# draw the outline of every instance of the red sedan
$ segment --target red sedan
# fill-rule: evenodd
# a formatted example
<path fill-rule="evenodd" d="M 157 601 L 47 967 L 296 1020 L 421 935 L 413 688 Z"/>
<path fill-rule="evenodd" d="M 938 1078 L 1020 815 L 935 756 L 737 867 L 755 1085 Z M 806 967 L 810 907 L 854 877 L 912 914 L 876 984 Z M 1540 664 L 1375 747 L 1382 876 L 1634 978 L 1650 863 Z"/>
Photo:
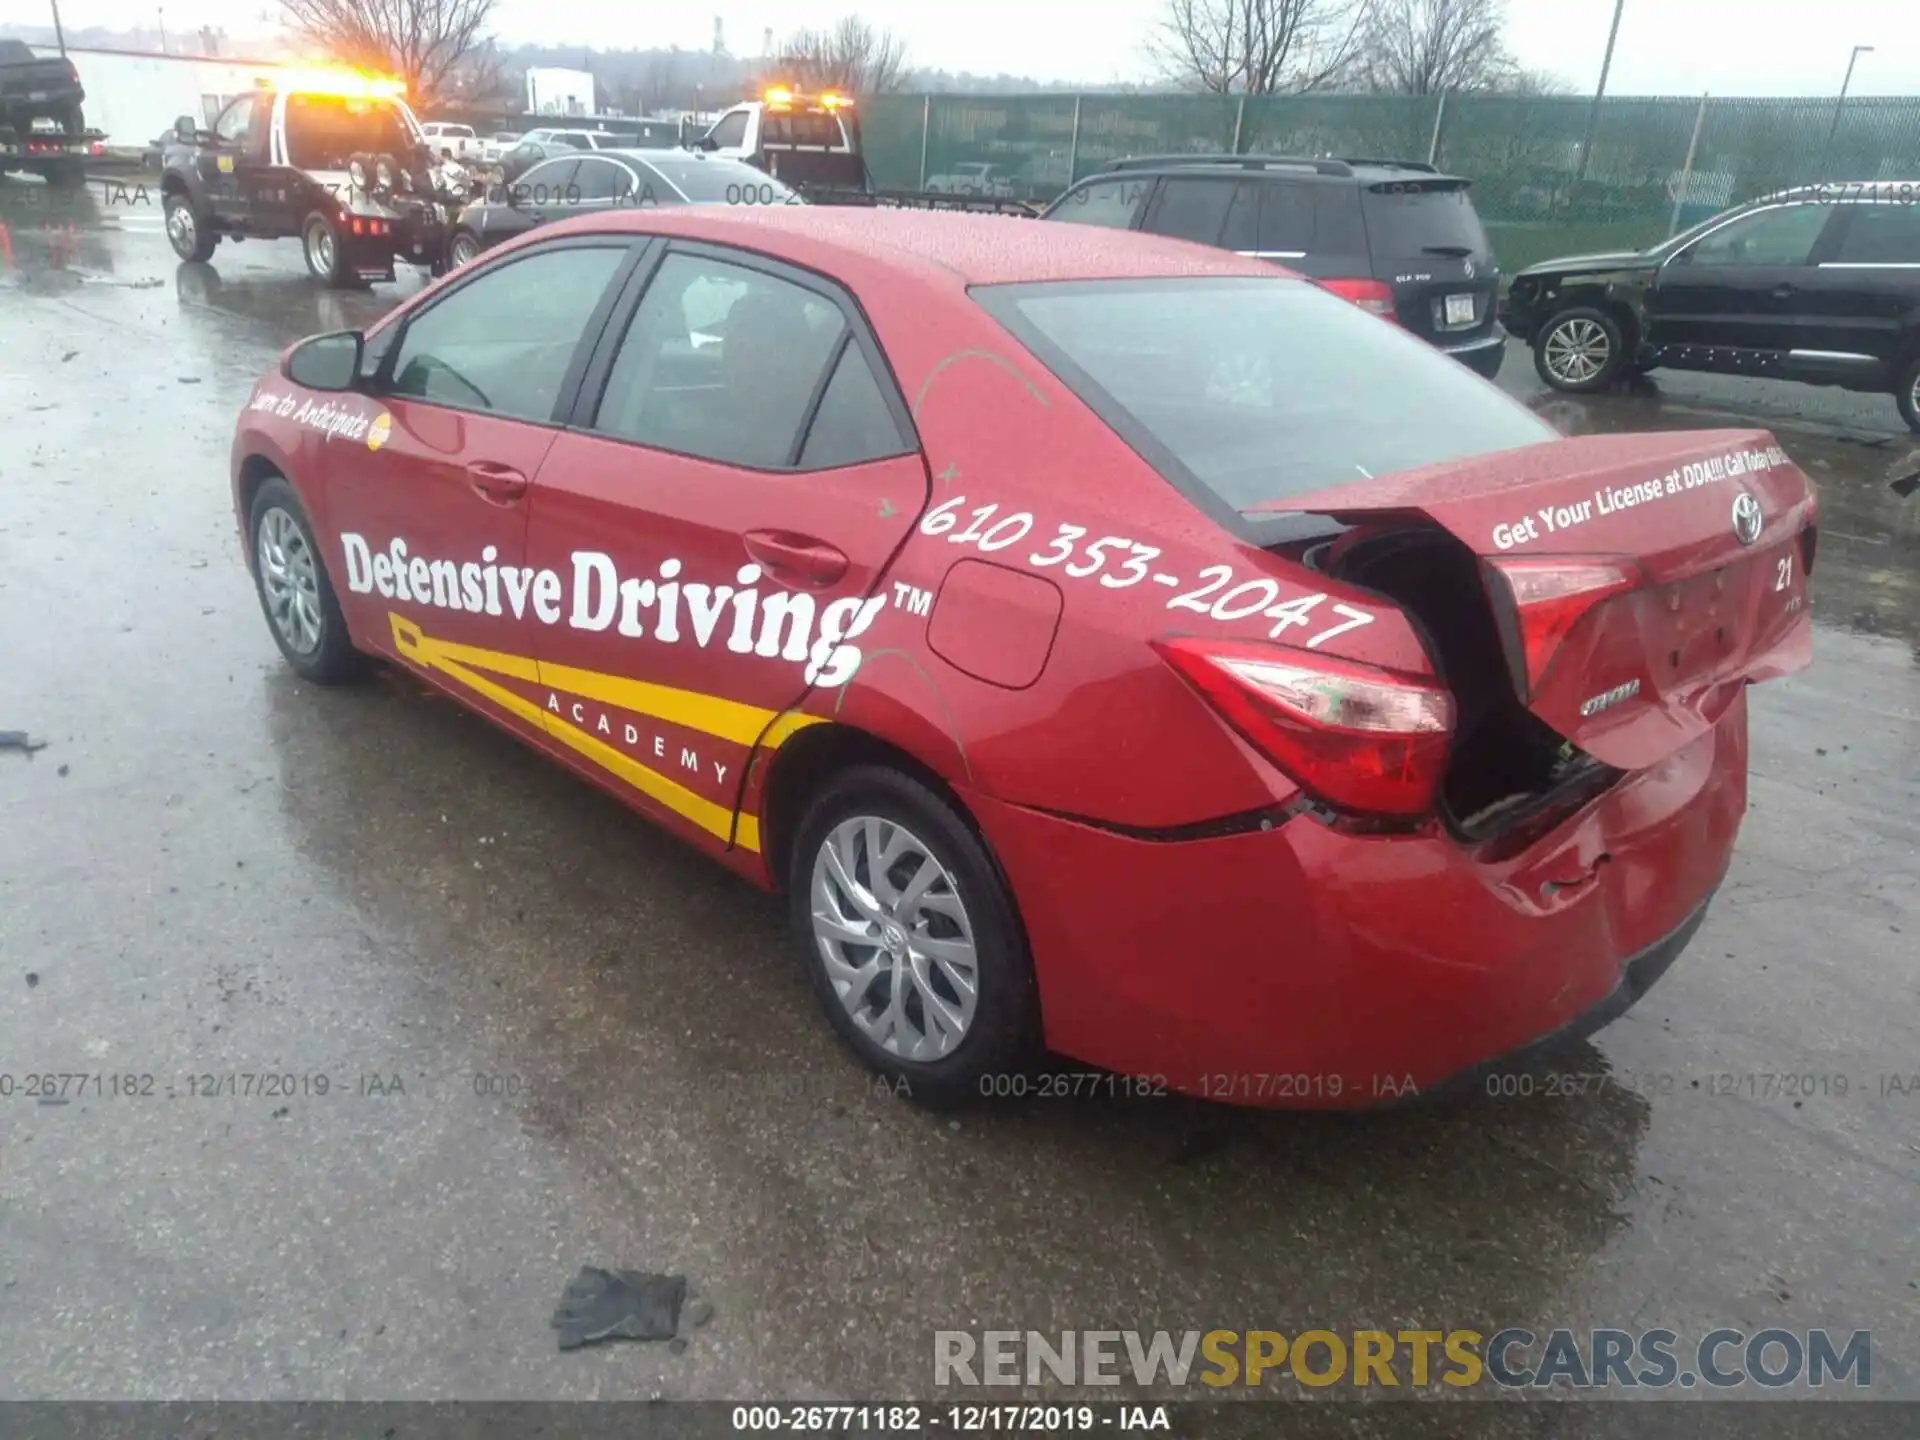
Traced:
<path fill-rule="evenodd" d="M 1021 1092 L 1043 1046 L 1134 1092 L 1167 1088 L 1252 1104 L 1361 1106 L 1473 1077 L 1516 1052 L 1593 1029 L 1632 1002 L 1688 942 L 1726 870 L 1746 803 L 1748 684 L 1806 666 L 1816 498 L 1806 478 L 1760 430 L 1561 438 L 1526 409 L 1400 329 L 1264 262 L 1150 237 L 958 214 L 719 208 L 585 216 L 532 233 L 434 285 L 369 330 L 302 341 L 256 389 L 233 444 L 234 500 L 266 617 L 288 663 L 312 681 L 344 681 L 376 655 L 406 667 L 767 888 L 786 891 L 821 1006 L 860 1058 L 925 1101 Z"/>

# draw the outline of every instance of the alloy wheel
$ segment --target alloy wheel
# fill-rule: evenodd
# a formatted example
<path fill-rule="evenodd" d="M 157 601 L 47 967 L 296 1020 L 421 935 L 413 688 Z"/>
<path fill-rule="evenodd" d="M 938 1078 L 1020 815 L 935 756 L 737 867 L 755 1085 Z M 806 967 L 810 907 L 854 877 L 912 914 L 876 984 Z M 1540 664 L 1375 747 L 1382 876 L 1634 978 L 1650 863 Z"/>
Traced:
<path fill-rule="evenodd" d="M 903 1059 L 924 1062 L 946 1057 L 966 1038 L 975 1015 L 980 969 L 973 928 L 954 877 L 923 840 L 896 822 L 873 815 L 857 815 L 840 822 L 822 840 L 812 868 L 811 926 L 829 985 L 857 1029 L 881 1050 Z"/>
<path fill-rule="evenodd" d="M 450 259 L 453 267 L 457 268 L 467 265 L 477 256 L 478 250 L 477 244 L 470 237 L 463 235 L 456 238 L 451 246 Z"/>
<path fill-rule="evenodd" d="M 256 548 L 256 559 L 269 619 L 285 645 L 300 655 L 312 654 L 320 647 L 323 625 L 316 560 L 297 521 L 286 511 L 277 507 L 267 510 L 260 520 Z"/>
<path fill-rule="evenodd" d="M 1544 347 L 1544 365 L 1555 378 L 1567 384 L 1582 384 L 1592 381 L 1604 368 L 1610 358 L 1611 344 L 1604 327 L 1589 318 L 1579 317 L 1564 322 L 1549 332 Z"/>

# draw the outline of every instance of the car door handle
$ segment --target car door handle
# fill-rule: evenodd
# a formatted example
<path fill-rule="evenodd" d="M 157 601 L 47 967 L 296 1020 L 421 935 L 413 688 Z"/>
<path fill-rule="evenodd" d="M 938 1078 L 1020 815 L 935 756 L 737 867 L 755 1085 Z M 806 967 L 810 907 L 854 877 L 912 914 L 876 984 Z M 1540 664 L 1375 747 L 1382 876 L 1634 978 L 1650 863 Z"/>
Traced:
<path fill-rule="evenodd" d="M 848 557 L 840 550 L 812 537 L 779 530 L 757 530 L 743 536 L 743 545 L 749 555 L 776 579 L 788 578 L 804 586 L 827 586 L 840 579 L 849 567 Z"/>
<path fill-rule="evenodd" d="M 506 466 L 484 462 L 472 462 L 465 469 L 473 489 L 484 497 L 502 502 L 516 500 L 524 496 L 529 486 L 529 481 L 523 473 Z"/>
<path fill-rule="evenodd" d="M 1795 288 L 1792 284 L 1783 282 L 1777 285 L 1772 292 L 1774 298 L 1787 299 L 1795 293 Z"/>

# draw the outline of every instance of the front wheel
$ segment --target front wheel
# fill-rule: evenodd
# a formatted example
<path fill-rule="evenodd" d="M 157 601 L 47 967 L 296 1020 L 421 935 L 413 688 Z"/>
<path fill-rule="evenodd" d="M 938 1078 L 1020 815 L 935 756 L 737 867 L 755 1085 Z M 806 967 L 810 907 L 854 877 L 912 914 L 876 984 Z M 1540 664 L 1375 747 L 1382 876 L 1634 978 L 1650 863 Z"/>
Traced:
<path fill-rule="evenodd" d="M 217 238 L 189 197 L 183 193 L 176 192 L 165 196 L 163 207 L 165 227 L 171 245 L 180 258 L 191 263 L 204 263 L 210 259 L 217 243 Z"/>
<path fill-rule="evenodd" d="M 352 646 L 340 607 L 311 528 L 297 496 L 287 481 L 276 475 L 263 484 L 254 499 L 249 524 L 256 586 L 264 615 L 284 658 L 300 676 L 316 683 L 335 684 L 353 678 L 363 667 L 364 657 Z"/>
<path fill-rule="evenodd" d="M 1026 1071 L 1038 1049 L 1038 1000 L 1025 941 L 1001 873 L 965 819 L 933 790 L 899 771 L 878 765 L 853 767 L 839 776 L 814 802 L 799 830 L 789 881 L 793 920 L 804 944 L 809 977 L 832 1026 L 864 1063 L 919 1103 L 942 1108 L 1008 1090 L 1008 1077 Z"/>
<path fill-rule="evenodd" d="M 352 277 L 345 260 L 344 249 L 338 231 L 327 215 L 316 211 L 308 216 L 303 224 L 301 233 L 303 250 L 308 270 L 312 276 L 330 288 L 349 288 Z"/>
<path fill-rule="evenodd" d="M 1920 358 L 1916 358 L 1907 365 L 1900 378 L 1896 395 L 1901 416 L 1911 430 L 1920 433 Z"/>
<path fill-rule="evenodd" d="M 1606 388 L 1614 382 L 1627 362 L 1625 338 L 1617 321 L 1604 311 L 1589 307 L 1577 307 L 1557 313 L 1539 330 L 1534 345 L 1536 369 L 1542 380 L 1554 389 L 1571 393 L 1593 393 Z"/>

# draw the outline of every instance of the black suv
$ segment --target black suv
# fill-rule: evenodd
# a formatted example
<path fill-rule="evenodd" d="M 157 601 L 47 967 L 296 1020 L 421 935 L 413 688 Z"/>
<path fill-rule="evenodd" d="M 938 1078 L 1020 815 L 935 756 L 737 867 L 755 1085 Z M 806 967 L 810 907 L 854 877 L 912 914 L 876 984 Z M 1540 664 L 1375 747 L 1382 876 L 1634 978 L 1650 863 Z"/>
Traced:
<path fill-rule="evenodd" d="M 451 212 L 458 200 L 410 110 L 397 97 L 261 89 L 232 100 L 204 131 L 183 115 L 161 153 L 163 205 L 169 241 L 182 260 L 205 262 L 219 241 L 299 237 L 310 272 L 333 287 L 394 278 L 396 259 L 442 273 Z"/>
<path fill-rule="evenodd" d="M 1541 379 L 1558 390 L 1587 393 L 1656 367 L 1760 376 L 1895 395 L 1907 426 L 1920 432 L 1920 182 L 1875 182 L 1802 186 L 1738 206 L 1646 251 L 1573 257 L 1532 266 L 1514 275 L 1502 317 L 1509 331 L 1532 344 Z"/>
<path fill-rule="evenodd" d="M 1263 156 L 1156 156 L 1118 160 L 1066 190 L 1041 218 L 1133 230 L 1193 241 L 1280 263 L 1375 313 L 1396 319 L 1402 326 L 1491 379 L 1501 367 L 1505 336 L 1495 318 L 1498 271 L 1483 227 L 1468 195 L 1469 182 L 1415 162 Z"/>

